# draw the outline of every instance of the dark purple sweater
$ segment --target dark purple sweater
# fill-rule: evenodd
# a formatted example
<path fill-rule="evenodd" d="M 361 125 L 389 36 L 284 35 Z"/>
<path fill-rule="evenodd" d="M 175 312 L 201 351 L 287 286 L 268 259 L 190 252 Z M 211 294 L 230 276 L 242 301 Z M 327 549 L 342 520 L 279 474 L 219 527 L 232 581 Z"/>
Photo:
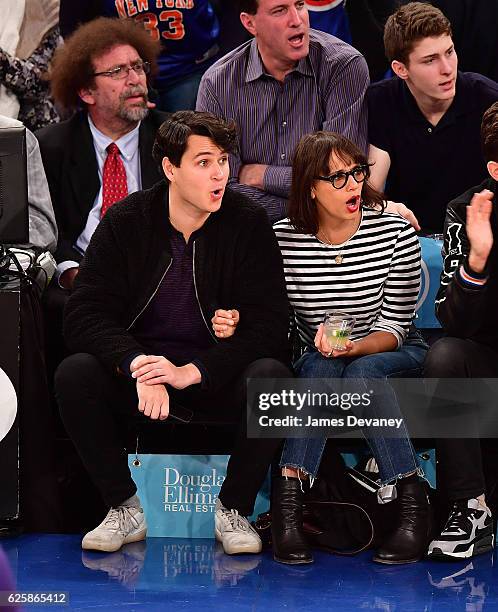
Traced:
<path fill-rule="evenodd" d="M 146 348 L 148 354 L 164 356 L 178 366 L 192 362 L 200 353 L 214 344 L 214 340 L 203 319 L 196 296 L 193 273 L 193 244 L 202 231 L 202 228 L 193 233 L 186 244 L 182 234 L 171 227 L 169 238 L 172 259 L 171 264 L 153 298 L 130 330 L 138 341 Z"/>

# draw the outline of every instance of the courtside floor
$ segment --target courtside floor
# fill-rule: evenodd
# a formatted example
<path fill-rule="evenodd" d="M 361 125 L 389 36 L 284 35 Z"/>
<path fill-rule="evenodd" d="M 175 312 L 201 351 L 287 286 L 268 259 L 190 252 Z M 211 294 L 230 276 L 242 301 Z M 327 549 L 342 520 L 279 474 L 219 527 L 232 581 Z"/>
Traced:
<path fill-rule="evenodd" d="M 498 610 L 498 567 L 495 553 L 481 556 L 467 562 L 447 563 L 422 562 L 404 566 L 382 566 L 371 562 L 372 552 L 366 552 L 352 558 L 334 556 L 320 552 L 315 553 L 315 564 L 307 566 L 286 566 L 273 562 L 270 551 L 256 556 L 226 556 L 213 540 L 199 539 L 149 538 L 146 543 L 131 544 L 114 554 L 87 553 L 81 550 L 79 535 L 24 535 L 0 541 L 10 562 L 19 592 L 67 592 L 70 605 L 27 605 L 23 610 L 169 610 L 230 611 L 249 610 L 271 612 L 275 610 L 302 611 L 338 610 L 345 612 L 352 610 L 411 611 L 460 611 Z"/>

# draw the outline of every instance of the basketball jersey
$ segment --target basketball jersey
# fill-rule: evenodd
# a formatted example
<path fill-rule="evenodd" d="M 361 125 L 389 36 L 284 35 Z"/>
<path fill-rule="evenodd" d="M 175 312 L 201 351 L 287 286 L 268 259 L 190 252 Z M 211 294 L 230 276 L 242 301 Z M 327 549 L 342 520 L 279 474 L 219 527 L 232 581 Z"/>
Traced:
<path fill-rule="evenodd" d="M 162 51 L 158 60 L 159 72 L 155 82 L 159 89 L 163 89 L 166 85 L 185 77 L 199 69 L 202 64 L 206 68 L 217 56 L 217 41 L 219 34 L 219 23 L 209 0 L 103 0 L 103 14 L 107 16 L 126 18 L 132 18 L 143 25 L 153 39 L 161 42 Z"/>
<path fill-rule="evenodd" d="M 311 27 L 318 30 L 331 34 L 350 44 L 352 41 L 348 17 L 345 8 L 345 4 L 344 0 L 306 0 L 305 4 L 308 8 Z"/>

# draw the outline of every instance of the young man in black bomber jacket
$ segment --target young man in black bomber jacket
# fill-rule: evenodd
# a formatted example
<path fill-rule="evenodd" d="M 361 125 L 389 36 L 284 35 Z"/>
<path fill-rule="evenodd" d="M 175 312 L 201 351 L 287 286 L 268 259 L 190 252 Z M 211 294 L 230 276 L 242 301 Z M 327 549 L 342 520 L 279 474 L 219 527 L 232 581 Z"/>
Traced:
<path fill-rule="evenodd" d="M 227 553 L 260 552 L 262 543 L 245 517 L 253 512 L 254 501 L 280 441 L 276 440 L 247 440 L 245 430 L 245 382 L 247 378 L 289 377 L 287 336 L 288 306 L 280 252 L 264 210 L 226 187 L 229 172 L 228 155 L 236 145 L 235 127 L 209 114 L 181 110 L 160 126 L 152 156 L 162 167 L 166 180 L 145 191 L 134 193 L 112 207 L 100 223 L 90 243 L 65 312 L 64 331 L 67 344 L 75 354 L 65 359 L 56 373 L 55 386 L 63 421 L 90 475 L 110 509 L 103 523 L 83 537 L 82 548 L 115 552 L 125 543 L 145 539 L 146 523 L 119 434 L 120 412 L 138 410 L 151 419 L 166 419 L 178 404 L 195 410 L 239 411 L 241 425 L 216 507 L 216 535 Z M 208 324 L 216 310 L 234 306 L 242 315 L 235 337 L 217 340 Z"/>
<path fill-rule="evenodd" d="M 494 103 L 484 114 L 481 127 L 481 141 L 490 177 L 481 184 L 468 190 L 448 205 L 446 217 L 443 253 L 444 259 L 440 288 L 436 300 L 436 313 L 447 336 L 436 342 L 431 348 L 425 361 L 425 375 L 429 378 L 498 378 L 498 247 L 496 238 L 498 231 L 498 214 L 496 206 L 496 197 L 498 174 L 498 103 Z M 494 537 L 491 513 L 486 503 L 484 469 L 489 459 L 488 450 L 479 439 L 470 437 L 466 439 L 441 439 L 436 442 L 438 464 L 437 485 L 453 505 L 449 518 L 441 534 L 429 546 L 429 557 L 439 559 L 464 559 L 493 549 Z"/>

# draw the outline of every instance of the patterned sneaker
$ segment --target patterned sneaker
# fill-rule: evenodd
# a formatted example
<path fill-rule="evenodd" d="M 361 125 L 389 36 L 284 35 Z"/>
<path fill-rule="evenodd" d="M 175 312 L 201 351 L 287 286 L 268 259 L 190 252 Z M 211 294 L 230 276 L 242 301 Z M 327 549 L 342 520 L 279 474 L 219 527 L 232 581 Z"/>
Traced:
<path fill-rule="evenodd" d="M 225 508 L 219 499 L 217 499 L 215 513 L 215 535 L 217 540 L 222 543 L 225 554 L 256 553 L 260 553 L 262 549 L 261 539 L 245 517 L 239 515 L 238 510 L 229 510 Z"/>
<path fill-rule="evenodd" d="M 469 558 L 475 555 L 491 551 L 494 546 L 494 537 L 491 513 L 488 509 L 479 504 L 477 499 L 455 501 L 447 522 L 439 538 L 430 543 L 427 556 L 431 559 L 451 560 Z"/>
<path fill-rule="evenodd" d="M 464 588 L 468 585 L 471 590 L 473 585 L 479 582 L 476 578 L 476 574 L 473 561 L 469 561 L 463 569 L 457 564 L 457 570 L 453 572 L 454 565 L 451 566 L 453 570 L 449 570 L 447 564 L 432 564 L 428 570 L 428 580 L 431 585 L 439 589 L 449 589 L 457 593 L 461 593 Z"/>
<path fill-rule="evenodd" d="M 114 552 L 120 549 L 123 544 L 140 541 L 145 539 L 147 530 L 143 509 L 134 507 L 124 506 L 120 506 L 110 509 L 107 515 L 100 525 L 85 535 L 82 541 L 82 548 L 86 550 L 94 550 L 108 552 Z"/>

